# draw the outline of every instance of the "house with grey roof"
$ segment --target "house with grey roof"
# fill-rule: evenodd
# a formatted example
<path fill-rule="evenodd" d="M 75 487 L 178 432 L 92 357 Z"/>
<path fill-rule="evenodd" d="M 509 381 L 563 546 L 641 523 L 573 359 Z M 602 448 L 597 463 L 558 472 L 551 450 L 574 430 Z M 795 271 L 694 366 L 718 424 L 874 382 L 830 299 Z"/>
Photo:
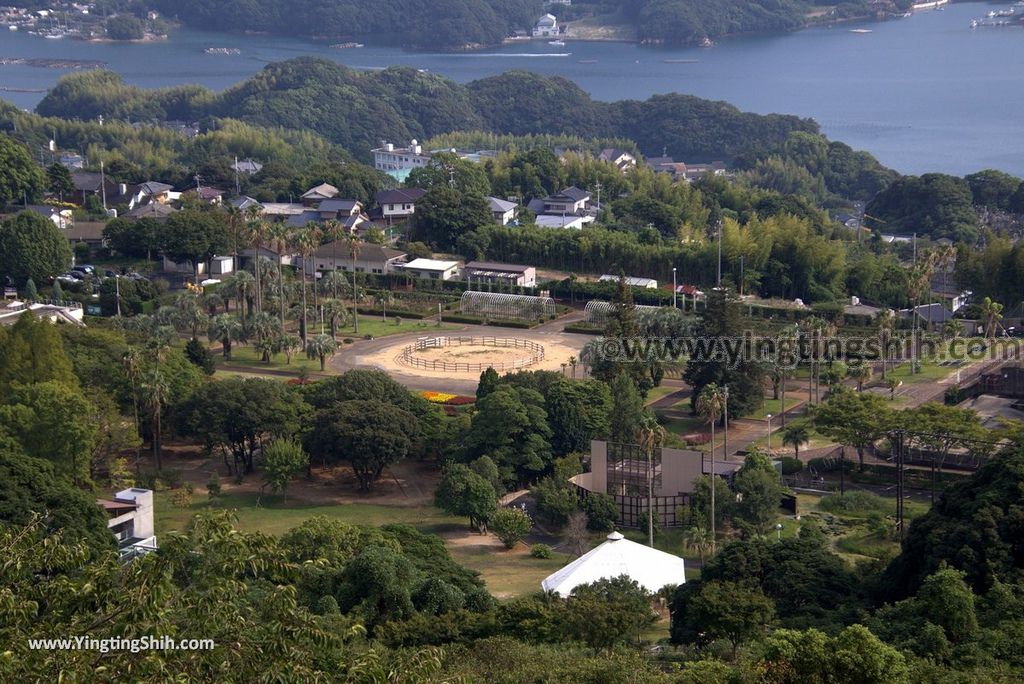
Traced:
<path fill-rule="evenodd" d="M 515 202 L 508 201 L 493 197 L 487 198 L 492 215 L 499 225 L 507 225 L 515 219 L 518 206 Z"/>
<path fill-rule="evenodd" d="M 420 200 L 427 192 L 421 188 L 401 188 L 382 191 L 375 194 L 374 198 L 380 209 L 381 217 L 389 221 L 406 219 L 414 214 L 416 202 Z"/>
<path fill-rule="evenodd" d="M 471 261 L 464 266 L 463 275 L 470 285 L 482 283 L 512 285 L 524 287 L 536 287 L 536 269 L 532 266 L 483 261 Z"/>
<path fill-rule="evenodd" d="M 348 242 L 343 239 L 321 245 L 304 265 L 306 272 L 312 276 L 316 272 L 326 272 L 337 270 L 349 272 L 382 274 L 394 272 L 406 260 L 406 253 L 401 251 L 370 243 L 362 242 L 356 243 L 356 253 L 354 257 Z"/>

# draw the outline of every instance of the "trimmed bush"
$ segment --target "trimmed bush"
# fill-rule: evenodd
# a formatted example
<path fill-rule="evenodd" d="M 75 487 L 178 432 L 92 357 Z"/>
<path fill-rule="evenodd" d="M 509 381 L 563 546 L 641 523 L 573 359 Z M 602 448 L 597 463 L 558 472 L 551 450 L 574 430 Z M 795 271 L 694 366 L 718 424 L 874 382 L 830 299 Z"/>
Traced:
<path fill-rule="evenodd" d="M 552 556 L 552 548 L 546 544 L 541 543 L 531 546 L 530 555 L 535 558 L 542 559 L 550 559 Z"/>

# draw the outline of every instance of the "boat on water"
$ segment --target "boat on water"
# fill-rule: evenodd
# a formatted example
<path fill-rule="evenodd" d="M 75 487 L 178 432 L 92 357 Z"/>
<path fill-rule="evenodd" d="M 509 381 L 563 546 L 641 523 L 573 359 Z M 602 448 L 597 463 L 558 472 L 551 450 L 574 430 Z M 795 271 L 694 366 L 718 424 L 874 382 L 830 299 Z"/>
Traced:
<path fill-rule="evenodd" d="M 548 44 L 554 46 L 565 46 L 565 42 L 561 40 L 552 40 L 554 41 L 549 41 Z"/>
<path fill-rule="evenodd" d="M 241 54 L 241 50 L 238 48 L 215 47 L 204 48 L 204 53 L 214 55 L 237 55 Z"/>
<path fill-rule="evenodd" d="M 715 43 L 706 35 L 700 43 L 699 42 L 699 47 L 706 48 L 714 47 Z"/>
<path fill-rule="evenodd" d="M 365 45 L 360 43 L 355 42 L 347 42 L 343 43 L 333 44 L 328 47 L 335 49 L 348 49 L 361 48 Z"/>
<path fill-rule="evenodd" d="M 581 59 L 577 62 L 583 64 L 594 64 L 598 63 L 598 60 L 594 59 Z"/>
<path fill-rule="evenodd" d="M 944 9 L 945 4 L 948 4 L 949 0 L 929 0 L 924 2 L 919 2 L 912 5 L 911 10 L 917 10 L 934 9 L 939 10 Z"/>
<path fill-rule="evenodd" d="M 696 59 L 664 59 L 663 62 L 669 64 L 681 64 L 696 63 L 699 61 Z"/>
<path fill-rule="evenodd" d="M 9 31 L 18 31 L 18 26 L 14 25 L 9 25 L 8 27 Z"/>
<path fill-rule="evenodd" d="M 860 28 L 856 29 L 850 29 L 851 34 L 852 33 L 859 34 L 865 34 L 872 33 L 872 29 L 867 29 Z"/>

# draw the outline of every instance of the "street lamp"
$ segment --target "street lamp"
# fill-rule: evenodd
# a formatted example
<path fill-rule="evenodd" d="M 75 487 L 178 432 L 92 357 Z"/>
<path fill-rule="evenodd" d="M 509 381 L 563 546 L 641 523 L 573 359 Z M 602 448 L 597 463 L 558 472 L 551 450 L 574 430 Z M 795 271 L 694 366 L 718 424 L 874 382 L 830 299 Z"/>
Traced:
<path fill-rule="evenodd" d="M 120 295 L 119 286 L 120 275 L 115 274 L 115 287 L 116 309 L 116 313 L 119 318 L 121 314 Z"/>
<path fill-rule="evenodd" d="M 672 267 L 673 289 L 673 309 L 677 308 L 677 294 L 676 273 L 677 271 L 676 267 Z"/>
<path fill-rule="evenodd" d="M 775 527 L 775 528 L 777 532 L 777 537 L 780 542 L 781 540 L 781 532 L 783 528 L 783 526 L 781 523 L 777 523 Z"/>
<path fill-rule="evenodd" d="M 773 416 L 769 413 L 767 416 L 767 424 L 768 428 L 767 435 L 767 450 L 770 456 L 771 452 L 771 421 Z"/>

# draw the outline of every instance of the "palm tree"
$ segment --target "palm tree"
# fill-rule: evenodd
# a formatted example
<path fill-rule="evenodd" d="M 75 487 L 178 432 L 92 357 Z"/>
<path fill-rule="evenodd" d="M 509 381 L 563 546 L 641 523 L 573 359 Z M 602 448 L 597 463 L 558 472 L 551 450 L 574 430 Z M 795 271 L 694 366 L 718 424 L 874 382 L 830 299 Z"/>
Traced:
<path fill-rule="evenodd" d="M 332 272 L 337 272 L 337 243 L 341 237 L 343 232 L 343 227 L 341 223 L 335 219 L 330 219 L 323 224 L 323 232 L 325 236 L 331 243 L 331 258 Z M 332 281 L 332 297 L 336 300 L 338 296 L 337 289 L 337 281 Z"/>
<path fill-rule="evenodd" d="M 995 333 L 998 323 L 1002 318 L 1003 305 L 994 301 L 989 297 L 985 297 L 981 306 L 981 314 L 985 321 L 985 337 L 991 339 L 995 337 Z"/>
<path fill-rule="evenodd" d="M 153 435 L 152 444 L 157 471 L 162 471 L 162 410 L 167 401 L 170 389 L 168 381 L 158 364 L 152 368 L 147 370 L 142 377 L 141 388 L 144 394 L 144 400 L 151 414 Z"/>
<path fill-rule="evenodd" d="M 944 326 L 944 335 L 949 338 L 957 339 L 965 333 L 965 326 L 959 319 L 953 319 L 946 322 Z"/>
<path fill-rule="evenodd" d="M 794 450 L 794 457 L 799 460 L 799 450 L 801 445 L 807 443 L 810 437 L 810 429 L 807 423 L 801 419 L 792 423 L 782 430 L 782 444 L 785 446 L 793 446 Z"/>
<path fill-rule="evenodd" d="M 123 356 L 122 361 L 125 371 L 131 385 L 134 416 L 134 421 L 136 436 L 140 436 L 139 399 L 139 393 L 138 386 L 141 382 L 140 369 L 140 355 L 136 348 L 129 346 Z M 140 461 L 140 449 L 137 445 L 135 464 L 137 473 L 139 471 Z"/>
<path fill-rule="evenodd" d="M 243 324 L 247 321 L 247 307 L 251 313 L 252 298 L 254 297 L 257 286 L 254 274 L 246 270 L 239 270 L 230 279 L 229 291 L 238 300 Z M 254 270 L 256 270 L 254 262 Z"/>
<path fill-rule="evenodd" d="M 232 254 L 234 258 L 235 268 L 237 268 L 238 257 L 239 249 L 238 251 L 239 238 L 245 222 L 245 217 L 242 210 L 238 207 L 233 205 L 229 205 L 226 210 L 228 231 L 231 240 Z"/>
<path fill-rule="evenodd" d="M 355 268 L 356 259 L 359 253 L 360 244 L 355 235 L 350 234 L 346 234 L 345 238 L 351 257 L 351 267 L 352 289 L 353 303 L 352 301 L 354 334 L 358 336 L 358 318 L 357 301 L 356 266 Z"/>
<path fill-rule="evenodd" d="M 291 239 L 292 244 L 298 249 L 302 257 L 301 284 L 303 317 L 302 322 L 302 333 L 303 343 L 307 341 L 307 332 L 308 328 L 307 313 L 308 309 L 307 305 L 306 288 L 307 264 L 311 262 L 310 257 L 320 243 L 320 232 L 318 227 L 315 223 L 311 222 L 306 225 L 304 230 L 294 233 Z"/>
<path fill-rule="evenodd" d="M 278 340 L 272 337 L 265 337 L 257 340 L 253 348 L 260 353 L 262 362 L 266 364 L 270 364 L 272 360 L 272 355 L 280 349 Z"/>
<path fill-rule="evenodd" d="M 209 319 L 199 302 L 197 295 L 189 293 L 181 293 L 175 300 L 175 321 L 180 328 L 184 328 L 191 331 L 191 338 L 196 339 L 200 328 L 204 327 Z"/>
<path fill-rule="evenodd" d="M 654 544 L 653 522 L 654 518 L 653 503 L 653 481 L 654 477 L 653 452 L 663 444 L 666 434 L 665 429 L 659 424 L 652 413 L 646 412 L 640 421 L 639 440 L 639 445 L 646 455 L 647 463 L 647 488 L 648 504 L 647 509 L 649 546 L 653 548 Z"/>
<path fill-rule="evenodd" d="M 903 382 L 894 377 L 887 378 L 886 384 L 890 391 L 890 401 L 894 400 L 895 396 L 895 391 Z"/>
<path fill-rule="evenodd" d="M 283 334 L 277 341 L 277 346 L 280 351 L 286 355 L 286 364 L 290 364 L 291 358 L 295 352 L 302 349 L 302 344 L 301 340 L 298 336 L 291 334 Z"/>
<path fill-rule="evenodd" d="M 875 322 L 878 329 L 880 345 L 880 352 L 882 364 L 882 380 L 886 380 L 886 372 L 889 353 L 888 348 L 892 338 L 896 323 L 894 310 L 888 309 L 882 309 L 876 316 Z"/>
<path fill-rule="evenodd" d="M 208 337 L 211 343 L 216 340 L 221 342 L 223 355 L 225 359 L 231 360 L 231 353 L 232 343 L 241 339 L 243 334 L 243 329 L 241 324 L 237 318 L 231 314 L 221 314 L 211 319 L 208 329 Z"/>
<path fill-rule="evenodd" d="M 272 226 L 270 232 L 270 237 L 274 242 L 277 255 L 277 273 L 278 285 L 279 309 L 280 320 L 282 328 L 285 326 L 285 312 L 286 306 L 284 293 L 283 272 L 283 256 L 284 252 L 292 242 L 295 235 L 292 230 L 287 224 L 282 222 Z"/>
<path fill-rule="evenodd" d="M 328 356 L 333 357 L 337 349 L 337 345 L 333 338 L 327 335 L 321 334 L 315 336 L 306 343 L 306 349 L 307 357 L 311 359 L 318 358 L 320 363 L 320 370 L 325 371 L 325 361 Z"/>
<path fill-rule="evenodd" d="M 571 369 L 571 376 L 574 381 L 576 378 L 576 368 L 578 363 L 578 359 L 574 356 L 570 356 L 568 362 Z"/>
<path fill-rule="evenodd" d="M 331 337 L 336 339 L 339 325 L 344 325 L 348 314 L 347 309 L 341 301 L 336 299 L 327 299 L 323 305 L 323 313 L 329 324 Z"/>
<path fill-rule="evenodd" d="M 696 524 L 688 529 L 686 533 L 686 542 L 688 547 L 697 551 L 702 565 L 705 559 L 705 555 L 713 546 L 713 539 L 710 531 L 706 525 L 700 524 Z"/>
<path fill-rule="evenodd" d="M 715 449 L 715 425 L 724 411 L 725 405 L 725 394 L 715 383 L 709 383 L 702 388 L 697 398 L 696 409 L 698 414 L 704 416 L 711 428 L 710 461 L 711 459 L 710 505 L 711 509 L 710 524 L 712 539 L 712 549 L 716 539 L 715 508 L 715 459 L 714 455 Z"/>
<path fill-rule="evenodd" d="M 865 382 L 869 381 L 872 375 L 872 369 L 867 363 L 861 362 L 848 368 L 847 375 L 856 381 L 857 391 L 862 393 Z"/>
<path fill-rule="evenodd" d="M 269 225 L 263 217 L 261 207 L 256 204 L 246 209 L 246 233 L 248 240 L 254 251 L 253 264 L 255 283 L 255 307 L 257 311 L 261 310 L 262 300 L 262 290 L 260 273 L 259 269 L 260 251 L 268 235 Z"/>

